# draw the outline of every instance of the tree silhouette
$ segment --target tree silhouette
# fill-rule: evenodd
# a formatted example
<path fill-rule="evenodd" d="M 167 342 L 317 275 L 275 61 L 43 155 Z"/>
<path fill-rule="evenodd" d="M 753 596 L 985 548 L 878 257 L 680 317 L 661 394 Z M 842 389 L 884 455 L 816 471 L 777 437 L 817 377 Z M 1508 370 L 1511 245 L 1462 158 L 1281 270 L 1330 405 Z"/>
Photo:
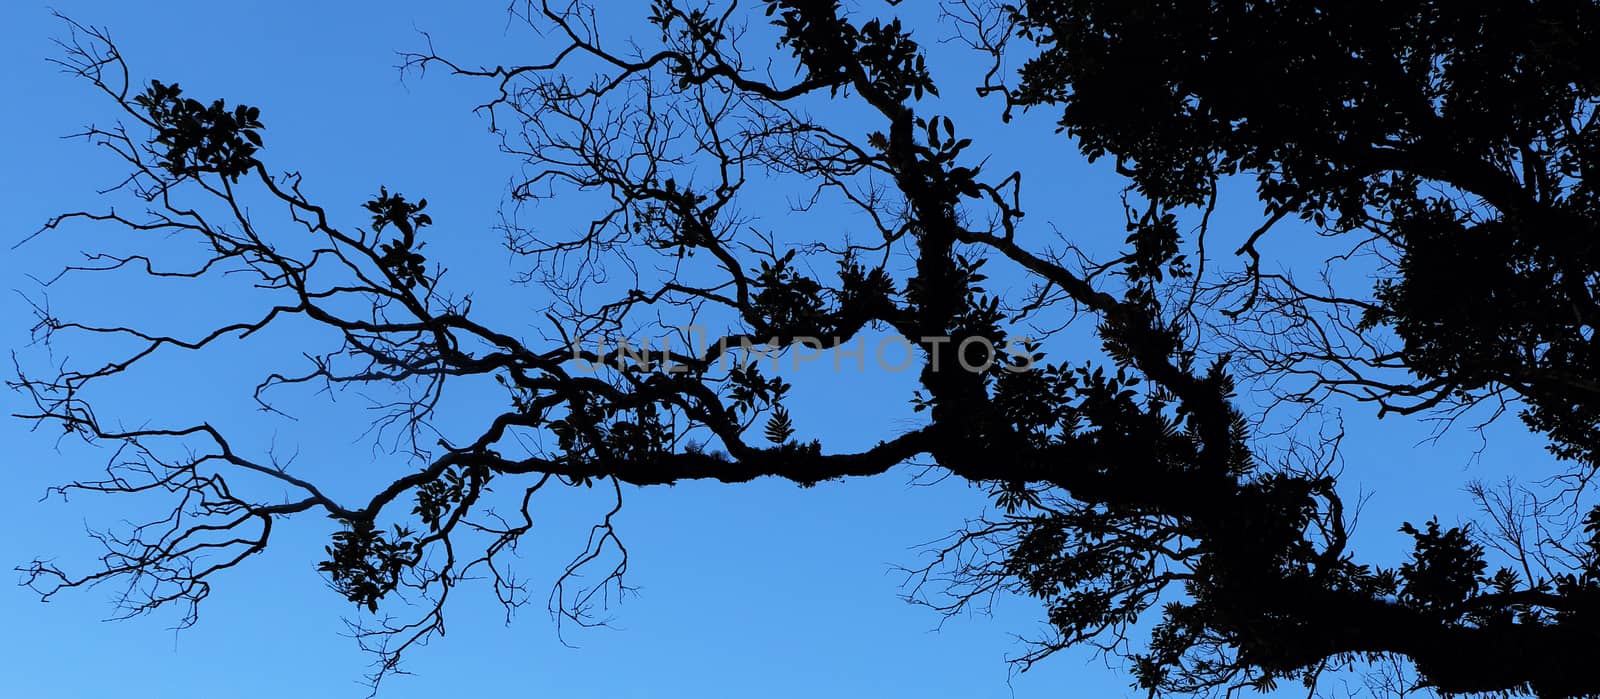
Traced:
<path fill-rule="evenodd" d="M 113 99 L 128 125 L 86 132 L 133 167 L 122 187 L 150 204 L 145 216 L 77 211 L 49 220 L 41 234 L 84 220 L 193 241 L 200 263 L 101 252 L 71 274 L 123 269 L 188 280 L 249 276 L 268 310 L 184 334 L 73 322 L 40 309 L 39 335 L 56 343 L 111 336 L 137 346 L 119 361 L 14 381 L 36 406 L 27 416 L 87 440 L 123 445 L 103 479 L 69 483 L 62 491 L 169 495 L 172 505 L 129 534 L 103 537 L 102 567 L 76 574 L 38 560 L 25 573 L 43 594 L 126 577 L 128 614 L 179 605 L 190 623 L 214 576 L 266 549 L 278 518 L 325 515 L 342 523 L 319 566 L 339 593 L 370 611 L 398 592 L 431 600 L 423 617 L 359 630 L 388 673 L 411 646 L 441 632 L 448 593 L 471 574 L 485 576 L 508 607 L 528 599 L 503 560 L 531 528 L 534 495 L 571 486 L 652 486 L 692 479 L 818 481 L 879 474 L 913 459 L 990 489 L 999 512 L 954 535 L 911 580 L 910 596 L 952 614 L 1000 590 L 1037 597 L 1053 630 L 1021 662 L 1084 643 L 1128 655 L 1138 687 L 1165 694 L 1305 681 L 1349 663 L 1411 662 L 1422 685 L 1446 693 L 1600 694 L 1600 676 L 1580 670 L 1600 652 L 1600 512 L 1585 499 L 1600 451 L 1600 396 L 1594 377 L 1600 250 L 1596 248 L 1600 5 L 1581 2 L 1130 2 L 1123 0 L 947 1 L 940 17 L 988 69 L 977 86 L 941 84 L 916 15 L 896 2 L 849 12 L 838 1 L 764 0 L 755 9 L 655 0 L 634 43 L 603 43 L 608 12 L 579 3 L 517 2 L 512 13 L 557 43 L 536 63 L 478 68 L 429 50 L 405 55 L 406 70 L 439 69 L 492 86 L 483 113 L 529 172 L 510 192 L 517 204 L 563 197 L 595 207 L 589 224 L 567 238 L 507 222 L 507 245 L 551 297 L 547 341 L 473 315 L 470 292 L 422 252 L 431 230 L 425 201 L 380 188 L 355 226 L 306 197 L 298 174 L 273 175 L 261 109 L 191 98 L 176 84 L 135 81 L 105 31 L 74 23 L 62 63 Z M 353 501 L 328 495 L 308 476 L 241 452 L 211 423 L 124 429 L 91 408 L 96 388 L 172 352 L 228 351 L 224 342 L 292 322 L 314 324 L 340 339 L 332 348 L 302 347 L 304 371 L 266 376 L 253 395 L 266 408 L 274 390 L 395 385 L 411 392 L 382 419 L 410 436 L 404 473 Z M 1399 414 L 1516 410 L 1565 465 L 1554 496 L 1477 487 L 1486 527 L 1398 524 L 1416 543 L 1408 561 L 1391 569 L 1363 563 L 1348 546 L 1352 517 L 1336 489 L 1337 434 L 1301 441 L 1240 410 L 1244 390 L 1291 409 L 1345 397 Z M 831 450 L 790 418 L 787 383 L 747 354 L 833 347 L 881 331 L 919 347 L 914 405 L 926 422 L 853 454 Z M 1024 214 L 1022 175 L 981 157 L 983 134 L 1027 109 L 1059 111 L 1059 129 L 1091 159 L 1111 158 L 1128 183 L 1124 252 L 1106 261 L 1056 251 Z M 627 557 L 608 514 L 550 596 L 565 620 L 582 624 L 624 581 Z M 740 207 L 774 182 L 793 189 L 802 206 L 846 208 L 872 231 L 864 243 L 809 230 L 757 231 Z M 1309 228 L 1342 247 L 1327 265 L 1376 260 L 1376 283 L 1329 272 L 1314 286 L 1265 265 L 1258 243 Z M 506 406 L 466 443 L 426 442 L 442 388 L 486 379 L 504 386 Z M 1220 184 L 1251 177 L 1267 215 L 1254 231 L 1211 231 Z M 1004 111 L 992 124 L 959 124 L 940 112 L 940 94 L 974 87 Z M 1024 329 L 1092 323 L 1102 351 L 1056 362 L 1050 334 Z M 1238 270 L 1207 270 L 1206 236 L 1237 239 Z M 245 201 L 271 202 L 293 227 L 261 224 Z M 521 503 L 510 517 L 481 506 L 492 487 Z M 990 273 L 1027 280 L 1021 297 L 986 288 Z M 684 332 L 689 325 L 729 328 L 717 337 Z M 651 333 L 670 334 L 673 345 L 646 350 Z M 633 272 L 620 282 L 603 272 L 606 261 Z M 274 486 L 251 493 L 232 484 L 264 479 Z M 1295 458 L 1264 457 L 1270 442 Z"/>

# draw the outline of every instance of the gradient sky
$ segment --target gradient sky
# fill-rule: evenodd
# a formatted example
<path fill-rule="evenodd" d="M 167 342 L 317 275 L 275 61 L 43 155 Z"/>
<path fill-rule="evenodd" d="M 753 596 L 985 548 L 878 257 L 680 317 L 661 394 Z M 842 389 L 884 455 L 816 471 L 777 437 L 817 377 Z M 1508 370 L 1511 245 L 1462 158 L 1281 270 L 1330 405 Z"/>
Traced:
<path fill-rule="evenodd" d="M 989 697 L 1132 696 L 1127 676 L 1086 653 L 1065 653 L 1016 677 L 1004 660 L 1043 618 L 1035 603 L 1003 598 L 994 615 L 949 619 L 900 601 L 897 566 L 917 564 L 920 545 L 948 533 L 983 510 L 985 495 L 958 482 L 916 485 L 911 467 L 884 476 L 805 489 L 774 481 L 734 487 L 697 484 L 630 492 L 620 526 L 632 553 L 629 575 L 642 594 L 614 610 L 616 629 L 568 631 L 564 647 L 539 602 L 526 607 L 510 627 L 488 593 L 469 587 L 458 594 L 447 636 L 410 656 L 411 675 L 388 680 L 381 696 L 673 697 Z M 179 81 L 192 94 L 261 106 L 270 166 L 305 173 L 310 191 L 350 224 L 363 223 L 359 205 L 381 185 L 430 199 L 433 217 L 452 240 L 438 245 L 457 281 L 508 279 L 516 270 L 491 227 L 515 162 L 497 154 L 483 120 L 471 113 L 486 87 L 436 74 L 401 81 L 395 51 L 421 47 L 420 28 L 431 32 L 442 51 L 492 63 L 539 56 L 537 39 L 503 17 L 504 2 L 281 2 L 59 2 L 55 10 L 111 30 L 139 80 Z M 0 638 L 0 696 L 132 698 L 362 696 L 367 657 L 343 633 L 340 617 L 355 611 L 314 572 L 328 527 L 316 521 L 288 527 L 269 552 L 221 577 L 195 628 L 173 633 L 170 613 L 109 623 L 111 589 L 70 592 L 45 605 L 26 589 L 0 585 L 0 613 L 11 631 Z M 59 137 L 114 117 L 106 100 L 46 62 L 66 28 L 44 6 L 25 1 L 0 4 L 0 84 L 9 106 L 0 115 L 0 207 L 5 211 L 0 269 L 7 290 L 0 331 L 24 368 L 37 369 L 70 357 L 28 344 L 29 300 L 44 297 L 35 281 L 118 231 L 75 228 L 8 250 L 55 211 L 104 206 L 94 192 L 115 182 L 119 169 L 108 153 Z M 1488 442 L 1460 429 L 1433 443 L 1427 423 L 1391 419 L 1377 424 L 1367 409 L 1346 410 L 1346 497 L 1369 494 L 1358 533 L 1362 561 L 1392 565 L 1400 561 L 1398 522 L 1438 515 L 1447 523 L 1471 513 L 1460 484 L 1547 461 L 1512 420 L 1492 428 Z M 201 404 L 206 418 L 261 426 L 248 439 L 298 454 L 302 467 L 352 489 L 385 472 L 383 454 L 354 439 L 361 403 L 345 398 L 338 411 L 275 423 L 252 412 L 228 382 L 253 375 L 216 355 L 167 361 L 164 370 L 105 398 L 132 416 L 179 416 Z M 0 561 L 10 568 L 41 556 L 81 565 L 98 553 L 82 531 L 125 517 L 126 506 L 89 497 L 40 501 L 47 485 L 95 473 L 107 452 L 54 441 L 55 435 L 10 418 L 0 424 L 8 482 L 0 508 Z M 1043 128 L 983 132 L 1000 165 L 1035 168 L 1027 191 L 1055 208 L 1045 218 L 1092 245 L 1121 239 L 1118 181 L 1077 158 L 1068 142 Z M 913 419 L 898 391 L 908 377 L 840 377 L 821 372 L 797 388 L 795 419 L 834 449 L 867 446 Z M 52 308 L 161 320 L 225 310 L 235 297 L 150 290 L 109 275 L 50 292 Z M 592 504 L 576 496 L 541 512 L 551 524 L 531 535 L 526 555 L 535 574 L 577 552 Z M 1247 199 L 1223 211 L 1218 226 L 1253 227 L 1254 204 Z M 240 351 L 246 370 L 295 338 L 281 336 Z M 531 290 L 507 288 L 505 308 L 541 306 Z M 1287 235 L 1268 253 L 1290 259 L 1310 253 Z M 4 413 L 24 407 L 7 394 Z"/>

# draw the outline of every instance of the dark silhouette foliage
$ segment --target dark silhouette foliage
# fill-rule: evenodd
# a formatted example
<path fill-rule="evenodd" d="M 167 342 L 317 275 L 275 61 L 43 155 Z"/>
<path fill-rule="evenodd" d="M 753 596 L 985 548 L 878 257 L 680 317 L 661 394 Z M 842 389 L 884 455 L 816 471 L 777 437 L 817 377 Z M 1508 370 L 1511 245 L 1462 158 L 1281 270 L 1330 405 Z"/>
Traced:
<path fill-rule="evenodd" d="M 46 232 L 80 219 L 190 236 L 214 257 L 201 268 L 168 276 L 249 275 L 276 304 L 268 314 L 178 337 L 41 317 L 42 334 L 116 335 L 144 346 L 125 362 L 14 382 L 38 407 L 29 416 L 90 440 L 132 444 L 105 480 L 73 482 L 63 490 L 177 493 L 188 530 L 155 524 L 108 543 L 104 569 L 74 575 L 41 560 L 26 570 L 42 593 L 130 577 L 129 613 L 204 599 L 210 576 L 264 549 L 275 518 L 317 513 L 342 523 L 319 567 L 340 594 L 369 611 L 402 588 L 436 602 L 419 621 L 361 631 L 389 672 L 408 648 L 441 630 L 446 594 L 469 572 L 485 576 L 508 607 L 526 600 L 502 558 L 531 528 L 532 497 L 565 486 L 637 486 L 779 477 L 802 484 L 881 473 L 915 458 L 991 491 L 997 511 L 954 537 L 910 580 L 909 597 L 953 614 L 1003 590 L 1039 599 L 1054 631 L 1020 659 L 1025 665 L 1080 643 L 1127 655 L 1136 685 L 1157 695 L 1306 682 L 1348 664 L 1399 659 L 1415 666 L 1417 685 L 1446 692 L 1600 696 L 1600 675 L 1587 670 L 1600 650 L 1600 514 L 1585 497 L 1600 454 L 1599 311 L 1600 5 L 1581 1 L 1457 2 L 1032 0 L 1016 6 L 967 0 L 945 3 L 940 18 L 989 69 L 975 89 L 999 111 L 990 123 L 960 124 L 941 112 L 935 24 L 898 3 L 765 0 L 756 9 L 654 0 L 648 48 L 600 42 L 608 7 L 517 2 L 513 13 L 564 44 L 534 63 L 476 69 L 429 51 L 406 55 L 407 69 L 435 68 L 491 84 L 487 115 L 532 174 L 511 189 L 517 202 L 598 193 L 593 223 L 567 239 L 508 225 L 508 244 L 556 300 L 547 317 L 563 336 L 605 336 L 612 350 L 536 344 L 472 314 L 469 289 L 449 289 L 422 250 L 427 204 L 384 189 L 366 204 L 370 230 L 348 229 L 265 164 L 258 109 L 185 99 L 175 84 L 121 84 L 122 60 L 103 32 L 78 25 L 64 64 L 115 99 L 135 128 L 89 131 L 136 167 L 127 184 L 155 208 L 149 220 L 75 211 L 48 222 Z M 337 332 L 341 346 L 305 350 L 306 372 L 265 378 L 255 397 L 298 385 L 352 387 L 389 382 L 419 389 L 389 420 L 426 425 L 441 385 L 491 378 L 508 393 L 506 408 L 467 443 L 412 444 L 405 476 L 373 486 L 365 502 L 336 501 L 306 477 L 241 454 L 210 424 L 126 430 L 97 418 L 90 389 L 160 351 L 201 351 L 295 315 Z M 1482 527 L 1398 524 L 1415 542 L 1408 560 L 1387 567 L 1359 561 L 1337 484 L 1337 434 L 1300 442 L 1242 410 L 1244 390 L 1291 409 L 1343 398 L 1402 415 L 1515 410 L 1569 471 L 1529 474 L 1561 485 L 1556 495 L 1473 486 L 1487 517 Z M 857 453 L 833 452 L 790 416 L 785 380 L 729 357 L 742 345 L 794 352 L 820 338 L 840 344 L 877 329 L 920 347 L 914 406 L 926 423 Z M 1052 252 L 1037 224 L 1024 222 L 1022 176 L 980 156 L 986 131 L 1020 126 L 1019 109 L 1059 112 L 1057 134 L 1128 179 L 1126 245 L 1109 261 Z M 841 241 L 815 233 L 787 248 L 751 226 L 737 204 L 752 179 L 777 181 L 871 222 L 871 241 Z M 581 624 L 628 565 L 609 514 L 555 588 L 553 607 Z M 1262 263 L 1262 240 L 1315 233 L 1377 266 L 1354 287 L 1333 273 L 1317 288 Z M 671 314 L 718 313 L 732 331 L 639 358 L 617 342 L 641 337 Z M 1058 361 L 1046 338 L 1021 339 L 1024 319 L 1094 322 L 1102 351 Z M 1266 214 L 1253 231 L 1210 230 L 1220 188 L 1250 179 Z M 302 255 L 240 212 L 243 185 L 280 205 L 317 250 Z M 586 265 L 631 256 L 656 262 L 661 275 L 606 286 Z M 226 486 L 232 473 L 272 478 L 289 499 L 256 499 Z M 479 511 L 491 485 L 522 496 L 515 517 Z M 1236 246 L 1237 269 L 1207 269 L 1206 238 Z M 172 199 L 184 187 L 223 205 L 217 220 Z M 860 108 L 860 117 L 825 120 L 806 111 L 820 99 Z M 1034 285 L 1021 299 L 985 286 L 1000 272 Z M 987 364 L 976 341 L 1023 348 Z M 579 571 L 598 565 L 603 579 L 569 595 Z M 1262 445 L 1276 440 L 1296 458 L 1274 461 Z M 524 434 L 551 435 L 554 448 L 527 448 Z M 123 257 L 109 266 L 150 268 L 146 257 Z"/>
<path fill-rule="evenodd" d="M 1114 157 L 1141 193 L 1167 207 L 1204 203 L 1218 175 L 1252 175 L 1269 213 L 1303 217 L 1334 232 L 1379 235 L 1397 258 L 1391 275 L 1380 279 L 1369 304 L 1359 309 L 1362 325 L 1390 327 L 1404 342 L 1402 362 L 1426 382 L 1402 387 L 1372 386 L 1367 398 L 1415 411 L 1503 386 L 1519 394 L 1528 426 L 1550 435 L 1556 454 L 1589 463 L 1596 459 L 1600 394 L 1590 378 L 1596 365 L 1594 278 L 1600 264 L 1595 171 L 1600 135 L 1593 108 L 1600 93 L 1600 7 L 1588 2 L 1466 3 L 1432 2 L 1108 2 L 1029 2 L 1017 21 L 1046 48 L 1026 65 L 1014 99 L 1020 105 L 1060 105 L 1062 126 L 1091 158 Z"/>

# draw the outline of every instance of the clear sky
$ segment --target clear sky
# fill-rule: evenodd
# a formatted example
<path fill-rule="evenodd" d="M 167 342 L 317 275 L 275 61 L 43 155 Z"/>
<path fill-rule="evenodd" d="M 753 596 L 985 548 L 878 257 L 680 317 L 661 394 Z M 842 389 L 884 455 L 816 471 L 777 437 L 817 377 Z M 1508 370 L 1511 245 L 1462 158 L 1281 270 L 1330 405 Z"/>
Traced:
<path fill-rule="evenodd" d="M 564 647 L 537 601 L 508 626 L 486 591 L 467 587 L 450 611 L 449 635 L 410 656 L 411 675 L 387 681 L 382 696 L 719 697 L 1035 697 L 1132 695 L 1126 675 L 1085 653 L 1067 653 L 1015 678 L 1004 660 L 1043 618 L 1028 600 L 1002 600 L 994 616 L 940 620 L 933 612 L 901 602 L 899 566 L 917 564 L 919 547 L 981 512 L 985 496 L 957 482 L 916 485 L 909 467 L 881 477 L 802 489 L 774 481 L 734 487 L 694 484 L 629 493 L 621 530 L 631 549 L 630 581 L 641 593 L 614 610 L 616 629 L 568 631 Z M 496 211 L 517 163 L 497 154 L 484 122 L 470 112 L 485 88 L 437 74 L 400 81 L 395 51 L 421 47 L 420 28 L 432 33 L 441 50 L 492 63 L 542 57 L 537 39 L 504 19 L 504 2 L 123 2 L 62 0 L 56 10 L 111 30 L 139 80 L 178 81 L 193 94 L 261 106 L 271 167 L 305 173 L 310 191 L 353 224 L 361 222 L 359 205 L 381 185 L 430 199 L 435 220 L 453 239 L 439 248 L 456 277 L 494 286 L 518 270 L 497 247 Z M 221 578 L 196 627 L 174 634 L 170 614 L 108 624 L 110 589 L 70 592 L 45 605 L 26 589 L 1 586 L 0 697 L 203 697 L 360 696 L 368 658 L 345 636 L 339 617 L 356 612 L 315 573 L 327 527 L 313 522 L 289 529 L 271 551 Z M 0 86 L 7 106 L 0 114 L 0 239 L 8 249 L 57 210 L 101 207 L 93 191 L 113 184 L 119 171 L 106 152 L 59 137 L 112 117 L 108 102 L 46 63 L 65 28 L 42 4 L 19 0 L 0 4 Z M 1348 409 L 1345 493 L 1371 493 L 1358 530 L 1366 561 L 1395 565 L 1398 523 L 1438 514 L 1449 523 L 1468 513 L 1460 483 L 1543 462 L 1545 458 L 1511 421 L 1499 426 L 1477 460 L 1478 438 L 1462 430 L 1428 443 L 1429 425 L 1398 420 L 1374 423 L 1366 410 Z M 299 453 L 302 467 L 352 489 L 386 472 L 383 456 L 348 431 L 363 416 L 358 399 L 294 423 L 253 416 L 240 394 L 221 391 L 244 374 L 220 357 L 167 362 L 169 372 L 106 397 L 131 417 L 181 415 L 198 404 L 208 417 L 258 426 L 257 443 Z M 85 497 L 39 501 L 47 485 L 92 474 L 108 457 L 10 419 L 0 424 L 7 486 L 0 490 L 0 559 L 9 568 L 43 555 L 80 567 L 98 553 L 82 531 L 126 516 L 125 506 Z M 1027 191 L 1056 208 L 1042 217 L 1092 245 L 1122 239 L 1116 179 L 1079 162 L 1066 140 L 1034 127 L 1025 139 L 1001 128 L 983 132 L 1000 165 L 1036 168 Z M 796 420 L 838 448 L 868 445 L 912 419 L 892 377 L 837 379 L 799 387 Z M 29 300 L 44 297 L 30 275 L 47 275 L 112 230 L 73 229 L 0 254 L 5 289 L 0 332 L 25 368 L 69 359 L 28 343 Z M 234 297 L 175 295 L 109 276 L 49 293 L 51 306 L 86 313 L 132 313 L 160 321 L 225 308 Z M 527 555 L 535 572 L 576 553 L 592 503 L 552 503 L 547 527 L 532 534 Z M 1253 203 L 1225 209 L 1222 225 L 1252 226 Z M 1291 235 L 1273 253 L 1290 259 L 1300 254 Z M 269 338 L 248 350 L 268 357 L 282 338 Z M 511 296 L 496 302 L 535 309 L 543 302 Z M 8 394 L 5 413 L 23 407 Z"/>

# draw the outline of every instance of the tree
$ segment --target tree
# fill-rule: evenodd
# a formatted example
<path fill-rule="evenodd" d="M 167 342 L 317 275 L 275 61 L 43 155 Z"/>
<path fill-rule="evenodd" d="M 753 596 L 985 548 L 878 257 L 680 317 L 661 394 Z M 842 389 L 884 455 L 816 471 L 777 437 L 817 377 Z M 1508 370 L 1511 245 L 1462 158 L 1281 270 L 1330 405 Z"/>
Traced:
<path fill-rule="evenodd" d="M 106 537 L 104 567 L 77 574 L 37 560 L 25 572 L 43 594 L 127 577 L 131 612 L 200 603 L 213 576 L 265 549 L 277 519 L 321 514 L 341 522 L 319 566 L 338 592 L 370 612 L 400 592 L 432 600 L 423 618 L 361 631 L 389 672 L 411 646 L 440 632 L 448 593 L 470 574 L 485 575 L 508 607 L 526 600 L 503 560 L 532 527 L 531 498 L 565 487 L 654 486 L 690 479 L 820 481 L 878 474 L 915 459 L 991 490 L 999 513 L 956 535 L 913 580 L 912 595 L 950 613 L 1004 590 L 1040 599 L 1054 630 L 1022 662 L 1082 643 L 1129 655 L 1138 686 L 1164 694 L 1305 680 L 1344 663 L 1402 658 L 1425 685 L 1446 693 L 1515 692 L 1565 698 L 1600 694 L 1600 679 L 1575 671 L 1600 648 L 1592 609 L 1600 591 L 1600 515 L 1585 495 L 1596 462 L 1594 193 L 1596 5 L 1583 3 L 1109 2 L 947 3 L 943 16 L 989 69 L 977 87 L 1013 129 L 1016 110 L 1059 110 L 1059 129 L 1091 159 L 1110 157 L 1128 182 L 1125 250 L 1104 261 L 1054 251 L 1024 212 L 1022 176 L 979 158 L 983 130 L 941 113 L 940 69 L 911 24 L 926 19 L 895 3 L 854 12 L 833 1 L 765 0 L 756 11 L 655 0 L 635 45 L 602 42 L 622 20 L 578 3 L 519 2 L 513 13 L 556 42 L 530 64 L 478 68 L 430 49 L 405 56 L 407 70 L 441 69 L 491 86 L 483 112 L 530 173 L 510 191 L 516 204 L 559 198 L 595 206 L 591 222 L 566 238 L 507 219 L 508 246 L 551 299 L 544 341 L 527 340 L 531 325 L 481 319 L 464 287 L 423 251 L 433 223 L 424 199 L 379 187 L 358 227 L 303 193 L 299 174 L 273 175 L 262 109 L 189 96 L 176 84 L 136 81 L 104 31 L 75 23 L 63 64 L 113 99 L 129 126 L 88 131 L 133 168 L 122 188 L 149 203 L 146 216 L 78 210 L 48 221 L 42 233 L 87 221 L 192 240 L 201 260 L 104 252 L 69 274 L 131 269 L 201 284 L 248 276 L 266 310 L 181 334 L 60 319 L 40 305 L 39 331 L 46 341 L 112 337 L 135 347 L 115 362 L 15 380 L 36 408 L 25 416 L 122 449 L 103 479 L 67 483 L 63 491 L 170 495 L 170 505 L 127 536 Z M 227 352 L 227 341 L 307 322 L 337 340 L 331 347 L 294 347 L 308 362 L 296 373 L 270 372 L 252 395 L 265 409 L 285 389 L 389 387 L 405 396 L 380 419 L 405 439 L 404 472 L 354 500 L 329 495 L 309 476 L 241 451 L 211 423 L 124 428 L 91 407 L 97 388 L 173 352 Z M 1334 467 L 1338 444 L 1310 407 L 1342 397 L 1400 414 L 1515 410 L 1570 469 L 1549 474 L 1554 492 L 1479 490 L 1488 526 L 1399 525 L 1416 543 L 1408 562 L 1387 569 L 1357 559 Z M 784 403 L 791 387 L 759 357 L 836 348 L 878 331 L 920 348 L 914 404 L 927 421 L 861 452 L 837 452 L 798 430 Z M 607 516 L 551 597 L 570 622 L 591 623 L 591 605 L 622 586 L 627 559 L 601 557 L 621 539 Z M 1315 287 L 1263 264 L 1259 243 L 1297 219 L 1341 248 Z M 852 207 L 870 239 L 749 225 L 774 185 L 811 207 Z M 464 441 L 427 438 L 444 387 L 487 381 L 504 386 L 505 406 Z M 1221 188 L 1253 176 L 1265 223 L 1247 232 L 1209 230 Z M 1058 362 L 1050 328 L 1092 323 L 1102 350 Z M 1242 408 L 1241 390 L 1303 416 L 1290 435 Z M 1242 267 L 1208 269 L 1207 237 L 1233 235 Z M 1024 294 L 990 291 L 990 274 L 1032 285 Z M 294 232 L 258 221 L 266 203 L 283 212 Z M 485 503 L 506 495 L 520 507 L 504 518 Z M 567 593 L 595 565 L 602 581 Z"/>

